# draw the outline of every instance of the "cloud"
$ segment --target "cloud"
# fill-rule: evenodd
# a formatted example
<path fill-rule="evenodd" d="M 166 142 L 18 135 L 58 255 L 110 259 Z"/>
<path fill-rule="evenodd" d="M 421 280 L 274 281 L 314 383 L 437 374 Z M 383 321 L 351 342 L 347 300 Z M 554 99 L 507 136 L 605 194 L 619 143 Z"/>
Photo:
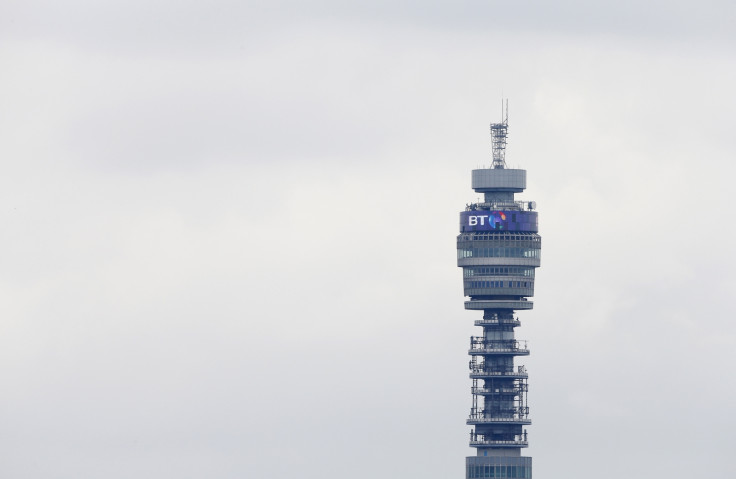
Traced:
<path fill-rule="evenodd" d="M 707 463 L 715 475 L 731 472 L 722 450 L 733 417 L 725 413 L 734 388 L 726 367 L 733 362 L 730 294 L 733 232 L 728 208 L 734 144 L 729 128 L 735 67 L 724 27 L 732 8 L 699 9 L 686 18 L 683 4 L 590 6 L 568 1 L 551 6 L 532 5 L 343 3 L 191 4 L 145 3 L 36 5 L 3 6 L 0 140 L 0 219 L 0 373 L 5 379 L 3 444 L 9 458 L 0 469 L 7 477 L 76 477 L 87 472 L 118 478 L 151 473 L 200 478 L 204 470 L 225 477 L 285 475 L 297 469 L 306 477 L 335 477 L 350 469 L 356 477 L 441 476 L 460 472 L 467 449 L 467 335 L 477 334 L 463 301 L 454 248 L 458 211 L 478 196 L 469 189 L 469 170 L 489 162 L 488 122 L 497 119 L 500 96 L 510 96 L 511 121 L 508 162 L 529 169 L 529 189 L 521 197 L 538 202 L 543 249 L 533 312 L 523 313 L 519 338 L 531 340 L 532 452 L 540 474 L 572 463 L 614 478 L 596 465 L 611 462 L 611 442 L 641 473 L 658 473 L 634 439 L 662 431 L 646 453 L 667 458 L 684 475 Z"/>

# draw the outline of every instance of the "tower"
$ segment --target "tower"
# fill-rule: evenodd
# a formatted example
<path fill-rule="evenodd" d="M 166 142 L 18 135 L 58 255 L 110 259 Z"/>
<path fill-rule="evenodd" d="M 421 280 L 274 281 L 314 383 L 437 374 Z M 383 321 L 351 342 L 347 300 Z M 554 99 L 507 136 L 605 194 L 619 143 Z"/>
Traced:
<path fill-rule="evenodd" d="M 516 358 L 530 354 L 526 342 L 515 339 L 515 330 L 521 323 L 515 311 L 532 309 L 533 303 L 527 299 L 534 294 L 535 269 L 540 265 L 541 238 L 538 234 L 538 221 L 535 202 L 516 201 L 514 195 L 526 189 L 526 170 L 506 168 L 505 153 L 508 125 L 508 109 L 502 106 L 502 122 L 490 124 L 494 157 L 491 168 L 472 170 L 472 188 L 484 196 L 483 201 L 467 205 L 466 210 L 460 213 L 460 233 L 457 238 L 458 266 L 462 268 L 464 295 L 470 298 L 465 303 L 465 309 L 484 312 L 482 318 L 475 321 L 475 325 L 482 328 L 482 335 L 470 337 L 470 369 L 472 404 L 467 424 L 472 426 L 470 433 L 470 446 L 476 449 L 476 456 L 466 457 L 466 478 L 532 478 L 532 459 L 521 455 L 521 449 L 528 446 L 526 426 L 531 424 L 527 402 L 528 376 L 525 366 L 515 364 Z"/>

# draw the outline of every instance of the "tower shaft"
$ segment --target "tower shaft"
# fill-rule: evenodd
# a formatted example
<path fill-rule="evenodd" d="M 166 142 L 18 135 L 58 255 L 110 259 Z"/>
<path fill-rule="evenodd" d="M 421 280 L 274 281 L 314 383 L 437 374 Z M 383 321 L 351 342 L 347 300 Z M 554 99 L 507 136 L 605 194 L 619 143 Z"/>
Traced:
<path fill-rule="evenodd" d="M 515 201 L 514 195 L 526 188 L 526 170 L 505 168 L 505 163 L 496 163 L 497 136 L 494 136 L 494 164 L 492 168 L 472 171 L 472 184 L 474 191 L 484 194 L 484 201 L 468 205 L 460 215 L 460 233 L 457 238 L 458 264 L 463 270 L 464 295 L 470 298 L 465 303 L 465 309 L 483 311 L 483 317 L 474 323 L 483 329 L 479 336 L 471 336 L 469 349 L 472 404 L 467 424 L 471 426 L 469 446 L 476 449 L 476 455 L 466 459 L 466 478 L 531 478 L 531 458 L 521 456 L 521 449 L 528 447 L 527 426 L 531 424 L 527 400 L 528 376 L 525 366 L 516 363 L 517 359 L 530 354 L 526 342 L 516 339 L 515 329 L 521 325 L 516 311 L 529 310 L 534 304 L 527 299 L 534 294 L 535 269 L 540 265 L 541 238 L 538 234 L 537 215 L 534 202 Z M 504 148 L 507 122 L 490 126 L 502 126 Z"/>

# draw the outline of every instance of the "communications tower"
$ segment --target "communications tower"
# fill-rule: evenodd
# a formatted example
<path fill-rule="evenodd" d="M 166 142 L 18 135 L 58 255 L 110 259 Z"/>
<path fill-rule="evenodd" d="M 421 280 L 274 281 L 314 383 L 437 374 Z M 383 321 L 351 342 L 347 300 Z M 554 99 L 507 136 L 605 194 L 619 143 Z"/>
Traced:
<path fill-rule="evenodd" d="M 532 457 L 521 456 L 521 450 L 529 446 L 526 426 L 531 424 L 527 402 L 528 376 L 525 366 L 514 363 L 516 358 L 529 355 L 529 350 L 525 341 L 516 340 L 514 330 L 521 325 L 516 311 L 532 309 L 533 303 L 528 300 L 534 293 L 535 270 L 540 264 L 541 238 L 538 233 L 538 219 L 535 202 L 519 201 L 513 196 L 526 188 L 526 170 L 506 168 L 505 154 L 508 125 L 508 109 L 502 107 L 502 122 L 490 125 L 493 148 L 492 167 L 472 170 L 472 188 L 483 195 L 483 201 L 467 205 L 465 211 L 460 213 L 460 233 L 457 238 L 458 266 L 462 268 L 464 295 L 470 299 L 465 302 L 465 309 L 483 312 L 482 319 L 475 320 L 475 325 L 482 328 L 482 334 L 470 337 L 470 377 L 472 381 L 472 405 L 467 424 L 472 426 L 470 433 L 470 446 L 476 449 L 476 456 L 466 457 L 466 478 L 532 478 Z"/>

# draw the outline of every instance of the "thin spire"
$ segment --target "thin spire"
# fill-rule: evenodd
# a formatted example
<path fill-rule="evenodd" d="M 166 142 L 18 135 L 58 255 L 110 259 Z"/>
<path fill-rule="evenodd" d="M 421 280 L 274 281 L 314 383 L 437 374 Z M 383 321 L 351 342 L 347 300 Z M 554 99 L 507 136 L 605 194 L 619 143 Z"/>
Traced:
<path fill-rule="evenodd" d="M 502 169 L 506 168 L 505 153 L 507 140 L 508 120 L 508 100 L 505 101 L 505 109 L 504 106 L 504 101 L 502 98 L 501 105 L 501 113 L 502 123 L 490 123 L 490 130 L 492 138 L 493 158 L 492 169 Z"/>

